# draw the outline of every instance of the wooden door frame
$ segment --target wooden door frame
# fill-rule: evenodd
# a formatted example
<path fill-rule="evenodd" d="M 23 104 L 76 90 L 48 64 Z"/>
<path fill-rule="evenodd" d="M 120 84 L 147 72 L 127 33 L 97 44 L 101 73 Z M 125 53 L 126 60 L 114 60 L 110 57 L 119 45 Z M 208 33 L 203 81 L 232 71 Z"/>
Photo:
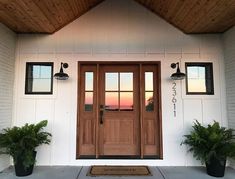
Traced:
<path fill-rule="evenodd" d="M 161 88 L 161 62 L 159 61 L 120 61 L 122 62 L 114 61 L 78 61 L 77 84 L 77 119 L 76 140 L 76 159 L 82 159 L 84 158 L 80 156 L 79 151 L 79 139 L 80 131 L 79 108 L 79 100 L 81 96 L 81 92 L 80 88 L 81 84 L 80 69 L 81 65 L 96 65 L 97 70 L 97 74 L 99 73 L 99 69 L 100 65 L 139 65 L 140 71 L 140 83 L 141 85 L 143 81 L 143 80 L 141 76 L 142 69 L 142 65 L 156 65 L 157 67 L 157 79 L 158 83 L 157 86 L 159 87 L 157 91 L 157 98 L 159 102 L 157 108 L 158 106 L 158 112 L 157 116 L 159 120 L 159 145 L 160 155 L 158 159 L 163 159 L 163 152 L 162 131 L 162 109 Z M 142 107 L 142 103 L 140 102 L 140 134 L 144 133 L 143 132 L 143 126 Z M 96 149 L 95 154 L 95 158 L 98 159 L 99 151 L 98 152 L 99 146 L 97 145 L 99 145 L 98 141 L 99 137 L 97 134 L 95 143 Z M 97 127 L 99 122 L 98 117 L 99 119 L 99 113 L 97 109 L 95 122 L 96 124 L 95 129 L 95 133 L 98 134 L 98 127 Z M 143 136 L 141 135 L 140 143 L 141 153 L 141 158 L 138 159 L 143 159 L 143 149 L 144 147 L 143 140 Z M 141 88 L 142 88 L 140 84 L 140 101 L 141 101 L 142 92 Z M 98 95 L 99 93 L 99 85 L 97 82 L 97 93 Z M 97 106 L 99 103 L 99 98 L 97 94 L 96 100 L 97 100 Z M 96 79 L 93 79 L 99 81 L 99 75 L 96 75 Z M 84 159 L 89 159 L 89 157 L 85 157 Z M 148 159 L 149 158 L 144 158 L 144 159 Z M 93 156 L 92 159 L 94 159 Z"/>

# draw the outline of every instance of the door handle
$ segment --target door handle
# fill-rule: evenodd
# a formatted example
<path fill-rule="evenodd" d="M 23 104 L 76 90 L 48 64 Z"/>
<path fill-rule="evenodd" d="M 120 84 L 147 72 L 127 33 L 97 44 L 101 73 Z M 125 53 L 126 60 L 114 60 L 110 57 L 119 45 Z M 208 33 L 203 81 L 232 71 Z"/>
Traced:
<path fill-rule="evenodd" d="M 104 110 L 104 105 L 100 105 L 100 124 L 103 124 L 103 118 L 104 112 L 105 108 Z"/>

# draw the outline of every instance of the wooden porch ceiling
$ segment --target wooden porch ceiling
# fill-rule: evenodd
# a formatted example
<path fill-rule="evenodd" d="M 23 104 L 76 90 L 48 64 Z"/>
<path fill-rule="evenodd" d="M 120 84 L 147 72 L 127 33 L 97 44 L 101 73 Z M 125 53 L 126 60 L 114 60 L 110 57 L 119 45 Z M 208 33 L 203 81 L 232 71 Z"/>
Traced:
<path fill-rule="evenodd" d="M 181 30 L 185 33 L 220 33 L 224 32 L 230 28 L 235 25 L 235 0 L 135 0 L 157 14 L 168 22 L 175 26 Z"/>
<path fill-rule="evenodd" d="M 0 21 L 14 31 L 18 33 L 53 33 L 68 24 L 82 15 L 100 3 L 105 0 L 0 0 Z M 224 32 L 235 25 L 235 0 L 134 0 L 141 4 L 184 32 L 185 33 L 219 33 Z"/>
<path fill-rule="evenodd" d="M 0 21 L 14 31 L 18 33 L 53 33 L 58 30 L 62 28 L 88 11 L 98 4 L 104 0 L 0 0 Z"/>

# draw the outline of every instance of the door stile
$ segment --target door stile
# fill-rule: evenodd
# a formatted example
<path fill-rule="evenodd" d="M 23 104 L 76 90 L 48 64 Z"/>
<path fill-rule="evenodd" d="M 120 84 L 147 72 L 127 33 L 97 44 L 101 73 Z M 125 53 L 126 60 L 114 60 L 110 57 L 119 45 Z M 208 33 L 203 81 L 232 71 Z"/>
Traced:
<path fill-rule="evenodd" d="M 158 99 L 159 103 L 158 108 L 159 109 L 158 112 L 159 128 L 159 138 L 160 142 L 159 146 L 160 154 L 160 159 L 163 159 L 163 148 L 162 133 L 162 114 L 161 116 L 162 112 L 162 107 L 161 103 L 162 105 L 161 90 L 161 62 L 159 62 L 158 68 L 156 69 L 158 69 L 157 73 L 158 75 L 157 79 L 158 83 Z"/>
<path fill-rule="evenodd" d="M 104 81 L 104 78 L 102 74 L 103 74 L 103 70 L 101 65 L 99 65 L 99 72 L 96 74 L 100 77 L 98 77 L 99 81 L 98 80 L 99 84 L 99 89 L 98 102 L 99 100 L 98 106 L 99 104 L 98 109 L 98 117 L 97 124 L 99 129 L 98 140 L 98 145 L 97 143 L 98 147 L 98 156 L 103 155 L 103 146 L 102 148 L 103 140 L 102 142 L 103 136 L 103 131 L 104 133 L 103 125 L 105 124 L 100 124 L 100 117 L 101 119 L 100 112 L 100 105 L 104 105 L 104 101 L 101 99 L 103 99 L 103 95 L 102 91 L 104 90 L 104 86 L 102 82 Z"/>
<path fill-rule="evenodd" d="M 140 83 L 139 81 L 140 86 L 139 91 L 140 89 L 139 94 L 140 101 L 139 104 L 140 102 L 139 106 L 140 114 L 139 112 L 140 116 L 139 114 L 140 118 L 140 139 L 141 137 L 140 144 L 140 149 L 141 159 L 143 159 L 144 155 L 144 150 L 143 135 L 144 134 L 143 131 L 143 105 L 142 103 L 143 99 L 143 89 L 142 89 L 143 87 L 142 86 L 144 85 L 140 85 L 143 83 L 142 74 L 142 64 L 140 64 L 139 67 L 139 79 Z"/>
<path fill-rule="evenodd" d="M 81 80 L 80 75 L 81 77 L 80 72 L 80 63 L 78 63 L 78 74 L 77 79 L 78 77 L 77 90 L 77 110 L 78 108 L 77 113 L 77 119 L 79 119 L 80 112 L 79 108 L 80 110 L 80 105 L 79 100 L 81 96 L 80 91 L 81 93 L 80 86 L 81 86 L 80 81 L 81 81 L 80 78 Z M 77 136 L 76 140 L 77 138 L 76 147 L 76 158 L 79 158 L 80 157 L 80 153 L 81 139 L 79 137 L 81 133 L 81 126 L 80 122 L 81 124 L 80 120 L 77 120 L 77 134 L 76 138 Z"/>
<path fill-rule="evenodd" d="M 154 84 L 153 88 L 155 93 L 154 97 L 154 101 L 158 101 L 157 102 L 157 110 L 158 108 L 156 116 L 158 116 L 159 107 L 158 106 L 159 106 L 158 95 L 158 88 L 159 90 L 158 83 L 158 66 L 154 68 L 156 69 L 153 70 L 154 76 L 153 81 L 154 79 Z M 158 138 L 156 137 L 155 138 L 155 144 L 159 145 L 158 146 L 157 148 L 159 151 L 159 146 L 160 142 Z M 156 118 L 154 121 L 154 126 L 159 126 L 159 122 Z M 159 134 L 159 130 L 157 130 L 156 130 L 154 134 L 156 136 L 157 136 L 161 135 Z M 157 152 L 160 154 L 160 151 Z M 156 106 L 155 109 L 156 111 Z M 156 128 L 158 129 L 158 127 Z"/>
<path fill-rule="evenodd" d="M 100 109 L 99 105 L 100 107 L 99 92 L 99 64 L 97 64 L 96 67 L 96 72 L 97 70 L 96 77 L 96 95 L 97 93 L 96 98 L 97 103 L 96 107 L 97 111 L 96 109 L 96 116 L 95 131 L 95 137 L 96 135 L 95 142 L 95 152 L 96 158 L 99 158 L 99 113 Z"/>

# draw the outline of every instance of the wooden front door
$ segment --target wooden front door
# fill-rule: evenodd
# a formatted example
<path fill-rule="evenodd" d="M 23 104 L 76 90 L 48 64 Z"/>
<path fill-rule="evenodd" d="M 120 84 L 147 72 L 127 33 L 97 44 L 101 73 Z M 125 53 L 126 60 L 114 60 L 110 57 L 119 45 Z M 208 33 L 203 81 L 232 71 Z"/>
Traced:
<path fill-rule="evenodd" d="M 79 82 L 78 89 L 78 116 L 77 139 L 77 158 L 161 158 L 161 131 L 160 108 L 160 76 L 158 64 L 150 64 L 132 63 L 125 64 L 115 63 L 109 64 L 101 62 L 97 63 L 79 63 L 78 70 L 79 68 L 78 78 Z"/>
<path fill-rule="evenodd" d="M 124 66 L 116 65 L 101 65 L 100 68 L 100 111 L 100 117 L 99 144 L 99 153 L 101 157 L 112 156 L 140 156 L 140 139 L 139 106 L 139 83 L 138 79 L 139 77 L 138 65 L 128 65 Z"/>

